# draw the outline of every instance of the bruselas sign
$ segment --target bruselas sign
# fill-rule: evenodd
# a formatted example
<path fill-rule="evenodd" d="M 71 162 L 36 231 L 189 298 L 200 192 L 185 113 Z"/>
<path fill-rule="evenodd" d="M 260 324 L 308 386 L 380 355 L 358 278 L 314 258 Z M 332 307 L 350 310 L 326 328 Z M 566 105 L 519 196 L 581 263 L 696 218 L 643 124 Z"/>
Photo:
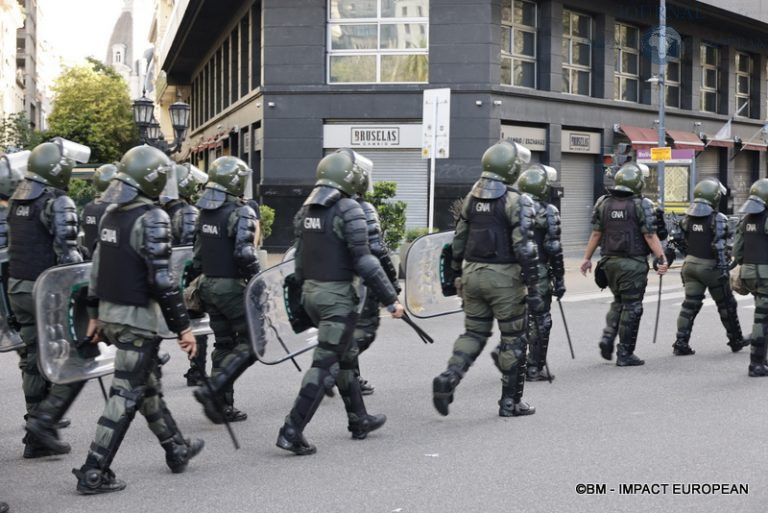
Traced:
<path fill-rule="evenodd" d="M 323 128 L 323 148 L 397 148 L 404 149 L 421 148 L 422 142 L 422 124 L 326 124 Z"/>
<path fill-rule="evenodd" d="M 395 125 L 390 127 L 352 127 L 350 136 L 351 146 L 356 147 L 387 146 L 400 146 L 400 128 Z"/>

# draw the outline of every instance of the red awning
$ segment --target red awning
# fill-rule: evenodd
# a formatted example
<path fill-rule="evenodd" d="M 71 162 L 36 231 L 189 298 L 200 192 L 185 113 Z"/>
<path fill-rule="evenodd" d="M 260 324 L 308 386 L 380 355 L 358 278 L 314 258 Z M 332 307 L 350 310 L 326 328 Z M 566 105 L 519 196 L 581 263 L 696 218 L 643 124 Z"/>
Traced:
<path fill-rule="evenodd" d="M 731 139 L 716 139 L 707 137 L 707 146 L 718 147 L 731 148 L 735 147 L 735 142 Z"/>
<path fill-rule="evenodd" d="M 654 129 L 637 127 L 625 125 L 622 124 L 620 128 L 621 132 L 630 140 L 633 150 L 647 149 L 658 146 L 658 134 Z"/>
<path fill-rule="evenodd" d="M 744 143 L 742 149 L 746 151 L 768 151 L 768 143 L 756 142 L 751 142 L 749 143 Z"/>
<path fill-rule="evenodd" d="M 685 149 L 699 151 L 704 149 L 705 145 L 696 134 L 683 131 L 669 130 L 665 133 L 673 140 L 673 148 L 678 149 Z"/>

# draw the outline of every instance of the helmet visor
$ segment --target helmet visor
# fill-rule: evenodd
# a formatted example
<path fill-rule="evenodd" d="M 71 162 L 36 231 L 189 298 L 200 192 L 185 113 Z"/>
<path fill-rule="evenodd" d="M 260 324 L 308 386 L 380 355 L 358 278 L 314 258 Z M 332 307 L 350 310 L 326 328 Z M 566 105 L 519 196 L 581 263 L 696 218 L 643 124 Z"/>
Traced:
<path fill-rule="evenodd" d="M 164 204 L 179 198 L 179 192 L 175 166 L 171 165 L 160 169 L 161 174 L 164 171 L 166 175 L 166 183 L 160 194 L 159 199 L 162 204 Z"/>
<path fill-rule="evenodd" d="M 192 178 L 196 183 L 201 185 L 206 183 L 208 179 L 208 175 L 197 167 L 191 164 L 186 164 L 190 171 L 187 179 Z"/>
<path fill-rule="evenodd" d="M 28 162 L 31 151 L 27 150 L 9 154 L 4 157 L 7 161 L 10 169 L 10 173 L 24 175 L 27 171 Z"/>
<path fill-rule="evenodd" d="M 91 149 L 87 146 L 59 137 L 55 137 L 52 141 L 56 143 L 60 148 L 63 156 L 76 162 L 82 163 L 86 163 L 90 160 Z"/>
<path fill-rule="evenodd" d="M 558 174 L 556 169 L 550 166 L 544 165 L 541 167 L 545 170 L 546 174 L 547 184 L 551 184 L 557 181 Z"/>
<path fill-rule="evenodd" d="M 369 159 L 361 154 L 353 151 L 354 160 L 354 164 L 357 171 L 361 174 L 363 179 L 367 182 L 367 192 L 372 192 L 372 182 L 373 162 Z"/>

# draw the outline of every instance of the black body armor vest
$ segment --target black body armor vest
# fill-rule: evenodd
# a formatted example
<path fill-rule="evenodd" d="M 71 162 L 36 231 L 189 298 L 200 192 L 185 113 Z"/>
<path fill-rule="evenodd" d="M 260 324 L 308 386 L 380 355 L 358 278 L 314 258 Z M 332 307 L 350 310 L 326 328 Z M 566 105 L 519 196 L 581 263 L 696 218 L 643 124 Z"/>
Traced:
<path fill-rule="evenodd" d="M 768 217 L 768 209 L 758 214 L 751 214 L 746 217 L 744 221 L 745 225 L 744 234 L 744 249 L 743 264 L 768 264 L 768 234 L 765 233 L 765 224 Z"/>
<path fill-rule="evenodd" d="M 47 201 L 55 197 L 54 193 L 46 191 L 34 200 L 12 200 L 8 218 L 8 225 L 11 236 L 11 244 L 9 248 L 9 276 L 16 279 L 34 281 L 43 272 L 57 263 L 56 255 L 53 247 L 54 237 L 41 220 L 41 215 L 44 210 Z"/>
<path fill-rule="evenodd" d="M 471 197 L 469 203 L 469 209 L 467 221 L 469 228 L 466 249 L 464 259 L 470 262 L 493 263 L 502 264 L 517 262 L 511 244 L 511 227 L 506 214 L 506 195 L 496 199 L 482 199 Z"/>
<path fill-rule="evenodd" d="M 355 276 L 352 257 L 345 241 L 341 240 L 333 231 L 333 220 L 338 210 L 337 203 L 329 207 L 314 204 L 307 207 L 301 220 L 302 242 L 302 265 L 304 278 L 319 281 L 352 281 Z"/>
<path fill-rule="evenodd" d="M 685 232 L 685 238 L 688 254 L 703 259 L 714 259 L 718 258 L 712 245 L 714 238 L 714 231 L 712 226 L 715 214 L 717 213 L 713 213 L 705 217 L 697 217 L 687 216 L 687 228 Z"/>
<path fill-rule="evenodd" d="M 611 197 L 605 201 L 603 210 L 604 220 L 604 230 L 602 244 L 602 255 L 607 256 L 632 257 L 639 256 L 645 257 L 650 253 L 650 249 L 646 243 L 640 228 L 639 218 L 637 214 L 634 198 L 621 198 Z"/>
<path fill-rule="evenodd" d="M 107 209 L 110 204 L 105 202 L 100 202 L 92 201 L 85 206 L 82 213 L 83 223 L 83 244 L 87 251 L 90 258 L 92 258 L 99 238 L 99 224 Z"/>
<path fill-rule="evenodd" d="M 198 238 L 200 236 L 201 248 L 202 272 L 206 277 L 223 278 L 239 278 L 240 276 L 237 264 L 234 257 L 235 247 L 235 239 L 228 234 L 228 224 L 230 216 L 234 210 L 240 207 L 240 203 L 234 202 L 229 202 L 214 210 L 204 210 L 200 213 Z"/>
<path fill-rule="evenodd" d="M 100 252 L 98 266 L 97 295 L 100 299 L 121 305 L 146 306 L 149 302 L 148 269 L 144 258 L 130 245 L 130 238 L 133 227 L 138 218 L 154 207 L 148 205 L 122 211 L 115 209 L 105 215 L 101 222 L 99 242 Z"/>
<path fill-rule="evenodd" d="M 8 211 L 7 207 L 2 207 L 0 210 L 0 249 L 6 248 L 8 244 L 8 226 L 7 221 L 8 215 Z"/>

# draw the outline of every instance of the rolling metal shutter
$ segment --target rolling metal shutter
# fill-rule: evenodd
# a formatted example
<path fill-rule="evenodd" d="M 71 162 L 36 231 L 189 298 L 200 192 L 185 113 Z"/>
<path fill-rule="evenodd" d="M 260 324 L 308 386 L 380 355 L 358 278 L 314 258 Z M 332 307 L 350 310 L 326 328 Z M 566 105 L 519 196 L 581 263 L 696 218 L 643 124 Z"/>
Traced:
<path fill-rule="evenodd" d="M 591 231 L 591 215 L 593 204 L 593 178 L 595 166 L 594 155 L 585 155 L 563 154 L 560 182 L 564 190 L 564 195 L 561 202 L 562 242 L 565 251 L 585 248 Z"/>
<path fill-rule="evenodd" d="M 373 182 L 392 181 L 397 182 L 397 191 L 395 199 L 406 203 L 406 228 L 423 228 L 427 226 L 428 218 L 428 172 L 429 160 L 421 159 L 421 151 L 417 149 L 402 150 L 384 149 L 365 149 L 358 151 L 373 162 Z M 326 149 L 326 154 L 332 153 L 336 149 Z"/>
<path fill-rule="evenodd" d="M 731 192 L 733 196 L 733 211 L 737 212 L 748 197 L 751 184 L 752 170 L 753 161 L 751 152 L 742 151 L 736 154 L 734 161 L 734 169 L 733 182 Z"/>
<path fill-rule="evenodd" d="M 710 149 L 702 152 L 697 156 L 695 162 L 696 164 L 697 182 L 705 178 L 710 178 L 719 179 L 719 149 Z"/>

